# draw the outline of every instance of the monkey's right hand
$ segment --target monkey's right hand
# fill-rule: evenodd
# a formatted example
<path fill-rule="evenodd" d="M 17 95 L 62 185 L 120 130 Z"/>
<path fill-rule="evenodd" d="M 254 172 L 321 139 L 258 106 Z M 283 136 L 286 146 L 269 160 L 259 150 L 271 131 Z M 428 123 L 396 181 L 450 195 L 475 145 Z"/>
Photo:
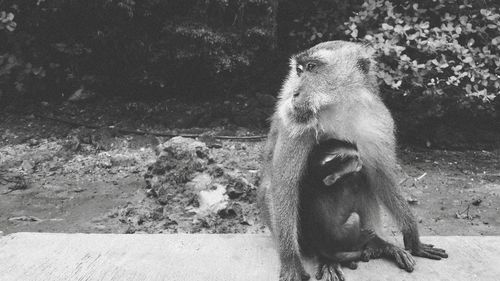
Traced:
<path fill-rule="evenodd" d="M 439 248 L 435 248 L 434 245 L 421 243 L 418 237 L 419 236 L 415 237 L 409 234 L 405 234 L 407 235 L 403 235 L 404 243 L 406 249 L 413 255 L 419 257 L 427 258 L 436 260 L 440 260 L 448 257 L 448 255 L 445 250 Z"/>
<path fill-rule="evenodd" d="M 310 275 L 303 269 L 302 265 L 298 266 L 281 266 L 279 281 L 306 281 L 310 279 Z"/>

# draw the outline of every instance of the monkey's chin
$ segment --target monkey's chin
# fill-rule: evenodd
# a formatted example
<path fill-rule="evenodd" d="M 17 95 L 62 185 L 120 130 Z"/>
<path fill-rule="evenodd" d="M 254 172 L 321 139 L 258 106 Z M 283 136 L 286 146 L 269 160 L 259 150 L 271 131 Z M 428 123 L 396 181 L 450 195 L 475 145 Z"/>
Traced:
<path fill-rule="evenodd" d="M 312 111 L 303 112 L 305 111 L 300 112 L 294 111 L 289 111 L 284 121 L 289 124 L 287 126 L 292 135 L 300 135 L 308 130 L 313 129 L 317 127 L 318 119 Z"/>

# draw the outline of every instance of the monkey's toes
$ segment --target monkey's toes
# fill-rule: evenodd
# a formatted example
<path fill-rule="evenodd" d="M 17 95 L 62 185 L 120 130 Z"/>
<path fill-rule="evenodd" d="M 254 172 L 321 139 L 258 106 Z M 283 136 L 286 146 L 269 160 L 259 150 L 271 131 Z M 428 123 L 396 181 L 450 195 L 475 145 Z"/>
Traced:
<path fill-rule="evenodd" d="M 318 266 L 318 270 L 315 276 L 317 280 L 321 280 L 326 276 L 325 280 L 328 281 L 345 281 L 345 276 L 339 263 L 333 263 L 331 264 L 321 264 Z"/>
<path fill-rule="evenodd" d="M 282 281 L 306 281 L 310 279 L 310 276 L 304 269 L 300 270 L 295 269 L 297 268 L 290 269 L 286 268 L 282 268 L 280 274 L 279 280 Z"/>
<path fill-rule="evenodd" d="M 350 261 L 352 262 L 342 263 L 343 268 L 344 267 L 346 267 L 352 270 L 354 270 L 358 268 L 358 262 L 354 261 Z"/>
<path fill-rule="evenodd" d="M 397 248 L 395 248 L 393 254 L 393 256 L 397 264 L 400 268 L 405 270 L 408 272 L 412 272 L 416 263 L 413 257 L 405 250 Z"/>

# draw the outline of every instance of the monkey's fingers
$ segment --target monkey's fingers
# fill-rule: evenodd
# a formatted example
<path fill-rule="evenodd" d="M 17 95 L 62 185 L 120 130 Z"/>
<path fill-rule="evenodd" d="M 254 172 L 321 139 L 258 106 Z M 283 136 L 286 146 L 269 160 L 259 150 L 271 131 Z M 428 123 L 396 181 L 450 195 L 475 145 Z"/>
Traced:
<path fill-rule="evenodd" d="M 430 244 L 423 244 L 423 242 L 420 246 L 421 250 L 425 250 L 424 251 L 438 256 L 442 258 L 446 258 L 449 256 L 445 253 L 447 252 L 443 249 L 438 248 L 434 248 L 434 245 Z"/>
<path fill-rule="evenodd" d="M 338 277 L 336 275 L 333 270 L 332 268 L 331 270 L 331 268 L 327 266 L 326 269 L 327 269 L 326 271 L 327 275 L 326 277 L 326 281 L 339 281 Z"/>
<path fill-rule="evenodd" d="M 322 280 L 326 273 L 326 277 L 325 280 L 328 281 L 345 281 L 345 276 L 339 263 L 335 263 L 331 264 L 320 263 L 318 266 L 316 275 L 315 276 L 317 280 Z"/>
<path fill-rule="evenodd" d="M 411 253 L 415 256 L 432 259 L 436 260 L 440 260 L 443 258 L 447 258 L 448 256 L 445 252 L 444 250 L 436 248 L 422 248 L 420 249 Z"/>
<path fill-rule="evenodd" d="M 342 262 L 342 266 L 346 267 L 352 270 L 354 270 L 358 268 L 358 262 L 354 261 L 349 261 L 351 262 L 343 263 Z"/>
<path fill-rule="evenodd" d="M 428 248 L 423 248 L 427 251 L 440 256 L 443 258 L 447 258 L 448 256 L 445 250 L 444 249 L 436 248 L 430 248 L 426 247 Z"/>

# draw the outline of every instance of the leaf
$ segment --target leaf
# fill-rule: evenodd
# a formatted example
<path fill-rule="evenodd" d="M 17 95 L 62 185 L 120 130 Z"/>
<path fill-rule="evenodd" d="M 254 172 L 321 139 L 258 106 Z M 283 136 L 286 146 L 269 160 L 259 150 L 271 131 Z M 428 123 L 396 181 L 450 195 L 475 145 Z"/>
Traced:
<path fill-rule="evenodd" d="M 393 30 L 394 28 L 394 27 L 386 23 L 382 23 L 381 27 L 383 28 L 381 29 L 388 30 Z"/>

